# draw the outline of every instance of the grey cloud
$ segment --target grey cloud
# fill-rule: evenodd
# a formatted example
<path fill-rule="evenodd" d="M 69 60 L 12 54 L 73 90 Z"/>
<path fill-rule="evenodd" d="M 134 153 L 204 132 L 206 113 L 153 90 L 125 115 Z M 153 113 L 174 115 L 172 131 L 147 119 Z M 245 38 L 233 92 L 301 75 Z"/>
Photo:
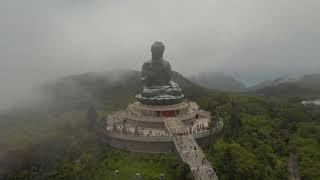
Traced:
<path fill-rule="evenodd" d="M 141 64 L 150 56 L 149 49 L 152 42 L 156 40 L 164 41 L 166 46 L 165 56 L 169 59 L 174 69 L 187 75 L 202 71 L 223 71 L 235 74 L 247 82 L 254 82 L 268 78 L 273 74 L 283 74 L 291 72 L 306 73 L 317 72 L 320 68 L 319 51 L 320 43 L 319 2 L 314 0 L 241 0 L 215 0 L 197 1 L 185 0 L 173 1 L 169 0 L 155 1 L 146 0 L 134 1 L 110 1 L 96 0 L 92 1 L 58 0 L 1 0 L 0 5 L 0 20 L 1 24 L 0 35 L 0 105 L 5 105 L 13 102 L 18 103 L 17 97 L 22 97 L 33 92 L 32 87 L 46 80 L 82 72 L 111 70 L 119 67 L 136 69 L 140 69 Z"/>

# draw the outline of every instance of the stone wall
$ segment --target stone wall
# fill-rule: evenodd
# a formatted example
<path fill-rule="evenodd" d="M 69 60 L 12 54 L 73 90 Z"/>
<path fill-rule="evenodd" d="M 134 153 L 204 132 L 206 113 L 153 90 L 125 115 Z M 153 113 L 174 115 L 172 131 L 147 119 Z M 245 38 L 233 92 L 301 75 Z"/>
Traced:
<path fill-rule="evenodd" d="M 125 150 L 134 152 L 151 153 L 173 153 L 175 149 L 173 142 L 170 137 L 171 136 L 158 136 L 154 137 L 148 136 L 133 136 L 114 133 L 107 133 L 107 142 L 110 146 Z"/>
<path fill-rule="evenodd" d="M 127 135 L 115 132 L 110 132 L 106 133 L 106 143 L 111 146 L 117 148 L 125 150 L 134 152 L 151 153 L 171 153 L 175 152 L 175 148 L 174 143 L 171 136 L 137 136 Z M 209 131 L 205 131 L 194 135 L 195 138 L 197 142 L 200 146 L 204 147 L 208 144 L 209 140 Z"/>

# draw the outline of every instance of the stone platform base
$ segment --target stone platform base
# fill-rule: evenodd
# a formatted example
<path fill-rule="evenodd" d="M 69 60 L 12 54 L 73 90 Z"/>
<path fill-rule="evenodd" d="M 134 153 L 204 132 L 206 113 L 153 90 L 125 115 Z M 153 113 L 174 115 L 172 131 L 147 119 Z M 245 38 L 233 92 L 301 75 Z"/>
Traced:
<path fill-rule="evenodd" d="M 113 147 L 129 151 L 148 153 L 172 153 L 176 149 L 173 136 L 177 134 L 170 131 L 183 126 L 184 130 L 182 134 L 188 134 L 192 135 L 199 145 L 203 145 L 204 146 L 208 144 L 210 134 L 209 125 L 212 119 L 210 113 L 199 109 L 198 105 L 194 102 L 187 101 L 183 101 L 177 104 L 167 105 L 148 105 L 138 102 L 130 103 L 126 110 L 113 112 L 109 114 L 106 120 L 106 126 L 104 130 L 106 143 Z M 213 122 L 212 132 L 215 138 L 222 128 L 222 121 L 215 119 Z M 175 124 L 170 129 L 168 126 L 168 122 L 180 122 Z M 170 119 L 173 121 L 168 121 Z"/>

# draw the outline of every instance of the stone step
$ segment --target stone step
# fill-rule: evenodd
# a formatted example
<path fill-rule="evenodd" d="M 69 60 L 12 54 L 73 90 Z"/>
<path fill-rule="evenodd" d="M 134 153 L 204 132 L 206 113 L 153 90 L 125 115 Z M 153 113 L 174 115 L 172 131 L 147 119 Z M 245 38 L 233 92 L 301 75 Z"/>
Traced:
<path fill-rule="evenodd" d="M 187 129 L 179 118 L 175 117 L 172 117 L 168 118 L 164 118 L 165 125 L 168 131 L 174 138 L 174 143 L 177 151 L 182 160 L 183 161 L 188 164 L 191 170 L 193 175 L 196 180 L 218 180 L 218 178 L 211 165 L 207 160 L 202 150 L 195 140 L 192 135 L 189 135 Z"/>

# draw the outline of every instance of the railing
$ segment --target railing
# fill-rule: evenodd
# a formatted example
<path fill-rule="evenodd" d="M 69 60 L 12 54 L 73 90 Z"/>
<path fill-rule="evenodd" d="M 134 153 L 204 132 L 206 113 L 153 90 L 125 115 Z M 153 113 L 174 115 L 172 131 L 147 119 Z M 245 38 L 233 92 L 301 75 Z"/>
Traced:
<path fill-rule="evenodd" d="M 207 165 L 206 167 L 211 170 L 209 171 L 212 172 L 213 179 L 218 180 L 218 178 L 215 172 L 207 159 L 202 150 L 198 152 L 200 153 L 199 157 L 200 155 L 203 159 L 203 164 L 207 164 Z M 191 139 L 194 143 L 196 146 L 197 144 L 194 138 L 191 138 Z"/>
<path fill-rule="evenodd" d="M 127 118 L 130 119 L 137 121 L 152 122 L 161 122 L 163 121 L 163 117 L 157 117 L 149 116 L 151 117 L 145 116 L 137 116 L 130 114 L 129 115 L 128 113 Z M 178 116 L 180 120 L 184 121 L 185 120 L 192 118 L 196 116 L 197 112 L 194 112 L 190 114 L 185 114 Z"/>
<path fill-rule="evenodd" d="M 132 117 L 123 111 L 118 111 L 118 112 L 111 114 L 108 117 L 108 125 L 106 128 L 107 131 L 113 131 L 113 125 L 116 125 L 117 129 L 119 129 L 120 130 L 123 124 L 121 123 L 124 118 L 129 117 L 131 118 Z M 217 122 L 216 126 L 211 129 L 212 130 L 207 130 L 197 131 L 196 135 L 195 133 L 191 134 L 196 138 L 197 138 L 209 135 L 210 133 L 214 133 L 218 132 L 222 129 L 223 125 L 223 124 L 222 120 L 221 120 Z M 158 121 L 164 122 L 166 128 L 169 132 L 169 134 L 174 134 L 174 132 L 172 132 L 172 127 L 171 129 L 169 124 L 168 126 L 168 120 L 164 120 L 169 118 L 158 117 L 157 120 Z M 172 122 L 175 122 L 179 124 L 180 127 L 183 127 L 182 132 L 182 134 L 188 134 L 188 130 L 186 129 L 184 125 L 179 118 L 174 117 Z M 134 134 L 133 131 L 135 130 L 133 130 L 129 132 L 130 134 Z M 140 134 L 142 135 L 136 135 L 139 136 L 147 136 L 144 134 Z M 153 131 L 153 128 L 150 128 L 150 131 Z M 147 129 L 149 128 L 145 128 L 143 129 Z M 128 128 L 130 128 L 129 125 Z M 180 123 L 181 121 L 181 124 L 178 123 Z"/>
<path fill-rule="evenodd" d="M 212 167 L 199 146 L 198 146 L 196 142 L 193 137 L 189 135 L 187 136 L 174 136 L 174 140 L 175 146 L 179 155 L 182 160 L 183 161 L 189 165 L 193 175 L 196 179 L 211 179 L 218 180 L 218 178 Z M 183 144 L 188 143 L 187 147 Z M 193 149 L 195 146 L 195 150 Z"/>
<path fill-rule="evenodd" d="M 199 146 L 198 145 L 192 135 L 189 135 L 186 128 L 179 118 L 164 118 L 165 125 L 168 130 L 170 134 L 172 134 L 175 147 L 179 155 L 182 160 L 183 161 L 188 164 L 190 168 L 195 179 L 203 180 L 204 179 L 209 179 L 218 180 L 218 178 L 212 167 Z M 201 160 L 198 159 L 200 158 Z"/>

